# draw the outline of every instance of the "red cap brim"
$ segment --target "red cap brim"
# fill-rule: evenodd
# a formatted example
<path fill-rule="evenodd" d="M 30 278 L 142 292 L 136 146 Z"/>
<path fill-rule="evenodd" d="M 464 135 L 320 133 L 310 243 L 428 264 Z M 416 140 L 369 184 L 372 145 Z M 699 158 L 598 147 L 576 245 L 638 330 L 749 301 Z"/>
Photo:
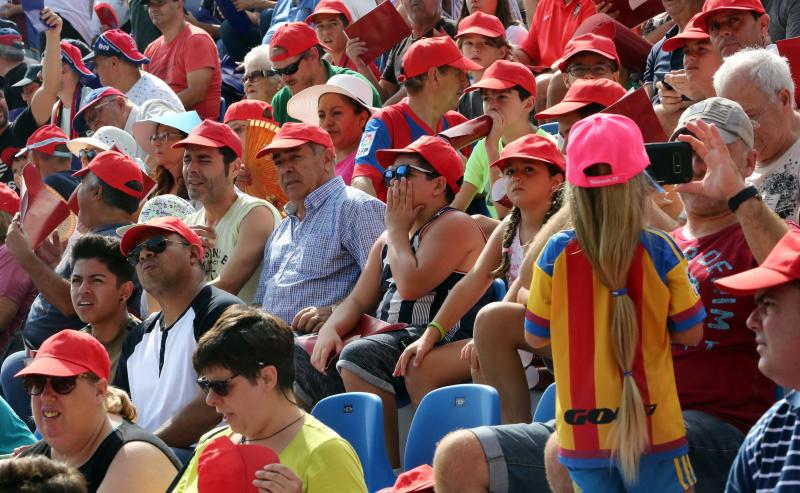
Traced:
<path fill-rule="evenodd" d="M 78 364 L 48 356 L 43 356 L 36 359 L 29 365 L 14 375 L 16 378 L 28 375 L 42 375 L 60 377 L 67 377 L 82 374 L 91 371 L 86 367 Z"/>
<path fill-rule="evenodd" d="M 593 102 L 565 101 L 561 102 L 535 115 L 536 120 L 553 118 L 567 114 L 589 105 Z"/>
<path fill-rule="evenodd" d="M 488 38 L 494 38 L 501 37 L 505 38 L 505 32 L 501 33 L 498 33 L 492 30 L 479 26 L 471 26 L 458 33 L 455 37 L 455 40 L 462 36 L 469 34 L 475 34 L 484 36 Z"/>
<path fill-rule="evenodd" d="M 668 39 L 662 44 L 662 50 L 666 52 L 670 52 L 682 47 L 685 46 L 687 40 L 709 40 L 711 36 L 704 32 L 698 32 L 684 31 L 686 32 Z"/>
<path fill-rule="evenodd" d="M 566 57 L 559 60 L 558 65 L 558 69 L 564 73 L 566 69 L 566 62 L 571 58 L 578 54 L 587 52 L 594 53 L 616 63 L 618 71 L 620 67 L 620 61 L 618 56 L 615 58 L 609 53 L 594 48 L 588 47 L 575 52 Z"/>
<path fill-rule="evenodd" d="M 470 92 L 481 89 L 500 90 L 507 90 L 519 84 L 512 81 L 484 77 L 479 81 L 465 89 L 464 92 Z"/>
<path fill-rule="evenodd" d="M 188 145 L 197 145 L 205 147 L 212 147 L 216 148 L 225 147 L 227 144 L 215 141 L 203 136 L 195 134 L 191 134 L 182 140 L 172 145 L 172 148 L 175 149 L 185 147 Z"/>
<path fill-rule="evenodd" d="M 468 72 L 479 71 L 485 70 L 483 69 L 485 68 L 463 56 L 453 62 L 446 64 L 448 65 Z"/>
<path fill-rule="evenodd" d="M 271 154 L 277 151 L 299 147 L 304 144 L 311 142 L 310 140 L 295 139 L 287 138 L 285 139 L 275 139 L 267 146 L 262 149 L 256 154 L 256 158 L 260 158 L 268 154 Z"/>
<path fill-rule="evenodd" d="M 770 269 L 762 267 L 758 267 L 753 269 L 720 279 L 714 281 L 715 285 L 728 293 L 736 295 L 743 295 L 752 294 L 760 290 L 765 289 L 787 283 L 796 279 L 789 275 Z"/>

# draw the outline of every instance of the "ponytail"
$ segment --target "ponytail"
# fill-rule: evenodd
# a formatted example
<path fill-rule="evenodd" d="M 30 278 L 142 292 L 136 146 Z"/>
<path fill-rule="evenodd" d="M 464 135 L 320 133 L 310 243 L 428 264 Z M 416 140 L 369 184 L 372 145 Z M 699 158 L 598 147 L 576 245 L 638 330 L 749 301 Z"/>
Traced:
<path fill-rule="evenodd" d="M 626 286 L 631 264 L 639 244 L 640 234 L 644 227 L 644 210 L 646 183 L 643 175 L 639 175 L 626 183 L 597 188 L 570 187 L 569 201 L 577 240 L 598 278 L 612 292 L 611 337 L 613 354 L 623 376 L 622 389 L 617 416 L 610 429 L 608 445 L 619 465 L 626 484 L 637 483 L 640 458 L 648 444 L 647 418 L 642 397 L 632 372 L 638 342 L 639 332 L 635 305 L 627 293 Z M 587 170 L 587 174 L 606 175 L 610 170 L 607 164 L 598 164 Z"/>
<path fill-rule="evenodd" d="M 106 394 L 105 406 L 108 413 L 115 414 L 132 423 L 136 421 L 137 415 L 137 411 L 127 393 L 123 390 L 109 385 L 107 395 Z"/>

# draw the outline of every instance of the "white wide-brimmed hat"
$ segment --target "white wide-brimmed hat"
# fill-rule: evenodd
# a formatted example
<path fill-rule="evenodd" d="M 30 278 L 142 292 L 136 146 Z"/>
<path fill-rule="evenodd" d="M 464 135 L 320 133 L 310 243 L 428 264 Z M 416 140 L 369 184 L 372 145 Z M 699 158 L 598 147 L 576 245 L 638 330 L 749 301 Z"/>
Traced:
<path fill-rule="evenodd" d="M 319 125 L 318 108 L 319 97 L 327 93 L 337 93 L 351 98 L 366 108 L 371 114 L 379 109 L 369 105 L 373 98 L 371 85 L 361 78 L 347 74 L 337 74 L 328 79 L 326 84 L 313 86 L 305 89 L 288 100 L 287 109 L 288 115 L 307 124 Z"/>
<path fill-rule="evenodd" d="M 71 153 L 77 157 L 79 156 L 81 150 L 85 149 L 90 146 L 92 146 L 102 151 L 106 151 L 114 147 L 124 154 L 132 158 L 136 156 L 136 143 L 133 137 L 125 131 L 116 127 L 110 126 L 103 126 L 93 133 L 91 137 L 84 137 L 72 139 L 66 144 Z"/>

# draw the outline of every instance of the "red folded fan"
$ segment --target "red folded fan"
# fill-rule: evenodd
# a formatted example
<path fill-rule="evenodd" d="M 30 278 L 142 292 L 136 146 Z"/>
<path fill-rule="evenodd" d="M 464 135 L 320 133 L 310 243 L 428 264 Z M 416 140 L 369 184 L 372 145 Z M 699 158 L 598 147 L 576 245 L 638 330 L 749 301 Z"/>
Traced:
<path fill-rule="evenodd" d="M 618 114 L 628 117 L 636 123 L 642 133 L 645 143 L 650 143 L 663 142 L 667 141 L 667 136 L 664 131 L 653 108 L 652 103 L 643 86 L 638 89 L 631 91 L 626 94 L 616 102 L 606 108 L 602 113 Z"/>
<path fill-rule="evenodd" d="M 369 315 L 363 314 L 356 325 L 352 330 L 342 337 L 343 347 L 349 343 L 355 340 L 372 335 L 398 330 L 406 328 L 409 325 L 404 323 L 393 324 L 389 324 Z M 313 352 L 314 347 L 318 338 L 318 334 L 307 334 L 309 335 L 298 336 L 295 340 L 310 356 Z M 335 355 L 333 353 L 326 364 L 326 367 Z"/>
<path fill-rule="evenodd" d="M 411 30 L 403 18 L 397 11 L 391 2 L 387 0 L 382 3 L 346 28 L 345 33 L 349 39 L 357 38 L 366 43 L 368 51 L 361 56 L 364 63 L 368 64 L 403 40 L 411 34 Z"/>
<path fill-rule="evenodd" d="M 487 136 L 491 130 L 493 122 L 492 118 L 486 115 L 481 116 L 454 126 L 439 133 L 436 135 L 446 138 L 454 149 L 459 150 L 468 146 L 482 138 Z"/>
<path fill-rule="evenodd" d="M 23 227 L 35 249 L 70 216 L 70 209 L 66 202 L 55 190 L 43 183 L 36 167 L 32 165 L 28 165 L 23 168 L 23 176 L 25 187 L 20 207 L 20 214 Z"/>
<path fill-rule="evenodd" d="M 794 80 L 796 88 L 800 88 L 800 37 L 796 37 L 777 41 L 776 44 L 780 55 L 788 59 L 793 80 Z M 800 90 L 795 90 L 795 100 L 800 107 Z"/>

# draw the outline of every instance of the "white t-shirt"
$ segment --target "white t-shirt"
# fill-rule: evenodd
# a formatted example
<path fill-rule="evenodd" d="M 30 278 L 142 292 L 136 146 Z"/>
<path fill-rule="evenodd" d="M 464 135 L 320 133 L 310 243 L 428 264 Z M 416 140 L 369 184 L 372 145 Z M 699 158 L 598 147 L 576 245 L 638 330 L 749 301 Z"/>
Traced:
<path fill-rule="evenodd" d="M 800 138 L 782 155 L 767 163 L 759 163 L 754 172 L 746 181 L 758 189 L 764 202 L 783 219 L 797 220 L 800 206 Z"/>
<path fill-rule="evenodd" d="M 130 88 L 126 95 L 130 101 L 137 105 L 141 105 L 148 100 L 164 100 L 180 109 L 181 112 L 185 111 L 183 104 L 175 93 L 166 82 L 154 75 L 140 70 L 141 75 L 140 79 Z"/>

